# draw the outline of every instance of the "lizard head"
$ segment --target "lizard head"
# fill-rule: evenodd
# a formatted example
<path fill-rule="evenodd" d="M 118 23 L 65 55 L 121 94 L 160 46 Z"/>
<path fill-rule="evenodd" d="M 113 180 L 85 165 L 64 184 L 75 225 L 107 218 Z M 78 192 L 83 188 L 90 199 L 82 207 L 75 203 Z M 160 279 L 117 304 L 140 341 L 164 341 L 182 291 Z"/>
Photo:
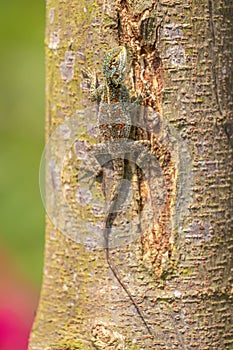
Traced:
<path fill-rule="evenodd" d="M 105 56 L 103 67 L 103 74 L 109 83 L 117 86 L 118 85 L 124 80 L 124 77 L 126 68 L 126 64 L 127 56 L 126 49 L 124 46 L 120 46 L 115 48 L 108 51 L 107 52 Z"/>

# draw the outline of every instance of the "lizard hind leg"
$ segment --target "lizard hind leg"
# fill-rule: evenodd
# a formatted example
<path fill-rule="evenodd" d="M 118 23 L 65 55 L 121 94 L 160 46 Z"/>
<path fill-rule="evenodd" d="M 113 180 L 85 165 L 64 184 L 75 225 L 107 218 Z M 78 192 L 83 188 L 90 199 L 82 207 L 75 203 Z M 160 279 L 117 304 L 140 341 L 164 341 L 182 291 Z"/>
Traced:
<path fill-rule="evenodd" d="M 80 165 L 80 161 L 76 167 L 77 172 L 76 176 L 77 180 L 80 184 L 83 182 L 88 182 L 91 189 L 96 181 L 100 183 L 102 182 L 103 174 L 103 170 L 96 156 L 92 154 L 93 147 L 89 147 L 87 155 L 82 161 Z"/>

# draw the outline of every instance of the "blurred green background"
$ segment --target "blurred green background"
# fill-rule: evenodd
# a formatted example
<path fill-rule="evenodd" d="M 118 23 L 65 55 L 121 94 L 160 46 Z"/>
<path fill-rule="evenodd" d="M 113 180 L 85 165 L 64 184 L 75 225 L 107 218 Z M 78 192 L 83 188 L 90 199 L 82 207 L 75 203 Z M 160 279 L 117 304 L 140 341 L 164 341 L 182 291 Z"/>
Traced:
<path fill-rule="evenodd" d="M 0 82 L 0 168 L 0 251 L 7 251 L 17 268 L 39 291 L 41 282 L 42 272 L 44 237 L 44 209 L 41 201 L 38 181 L 39 165 L 44 145 L 44 117 L 45 111 L 44 102 L 44 86 L 45 82 L 44 51 L 45 9 L 45 1 L 35 1 L 24 0 L 4 1 L 0 2 L 0 39 L 1 43 L 0 62 L 1 75 Z"/>

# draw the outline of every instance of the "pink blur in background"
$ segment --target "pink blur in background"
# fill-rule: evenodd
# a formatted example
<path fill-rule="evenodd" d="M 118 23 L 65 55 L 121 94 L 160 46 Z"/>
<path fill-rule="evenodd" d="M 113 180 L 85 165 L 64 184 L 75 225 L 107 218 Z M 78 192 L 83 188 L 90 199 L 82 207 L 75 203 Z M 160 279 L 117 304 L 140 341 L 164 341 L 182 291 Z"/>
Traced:
<path fill-rule="evenodd" d="M 28 340 L 37 305 L 38 293 L 23 279 L 21 275 L 16 272 L 16 269 L 10 260 L 9 255 L 4 252 L 0 251 L 0 350 L 26 350 L 28 345 Z"/>

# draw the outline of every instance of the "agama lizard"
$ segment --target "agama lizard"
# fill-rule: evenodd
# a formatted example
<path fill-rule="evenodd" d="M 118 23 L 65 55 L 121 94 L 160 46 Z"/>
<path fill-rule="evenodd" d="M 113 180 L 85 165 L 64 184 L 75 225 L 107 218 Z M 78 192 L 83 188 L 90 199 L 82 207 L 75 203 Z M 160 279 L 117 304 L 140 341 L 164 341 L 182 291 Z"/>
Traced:
<path fill-rule="evenodd" d="M 122 138 L 128 138 L 130 133 L 130 117 L 126 107 L 130 104 L 130 99 L 128 91 L 126 87 L 123 83 L 127 64 L 127 55 L 125 46 L 120 46 L 110 50 L 106 53 L 102 69 L 104 78 L 104 83 L 99 84 L 96 74 L 84 71 L 86 78 L 90 78 L 90 92 L 92 100 L 98 101 L 98 112 L 97 123 L 102 141 L 107 142 L 115 142 Z M 151 330 L 137 304 L 129 290 L 121 280 L 116 268 L 112 264 L 109 251 L 109 239 L 111 232 L 113 223 L 117 215 L 117 211 L 122 202 L 122 198 L 123 192 L 121 188 L 121 181 L 124 177 L 125 171 L 125 160 L 117 158 L 113 160 L 114 176 L 114 186 L 110 200 L 110 205 L 105 219 L 104 236 L 107 263 L 113 274 L 131 301 L 149 334 L 153 336 Z"/>

